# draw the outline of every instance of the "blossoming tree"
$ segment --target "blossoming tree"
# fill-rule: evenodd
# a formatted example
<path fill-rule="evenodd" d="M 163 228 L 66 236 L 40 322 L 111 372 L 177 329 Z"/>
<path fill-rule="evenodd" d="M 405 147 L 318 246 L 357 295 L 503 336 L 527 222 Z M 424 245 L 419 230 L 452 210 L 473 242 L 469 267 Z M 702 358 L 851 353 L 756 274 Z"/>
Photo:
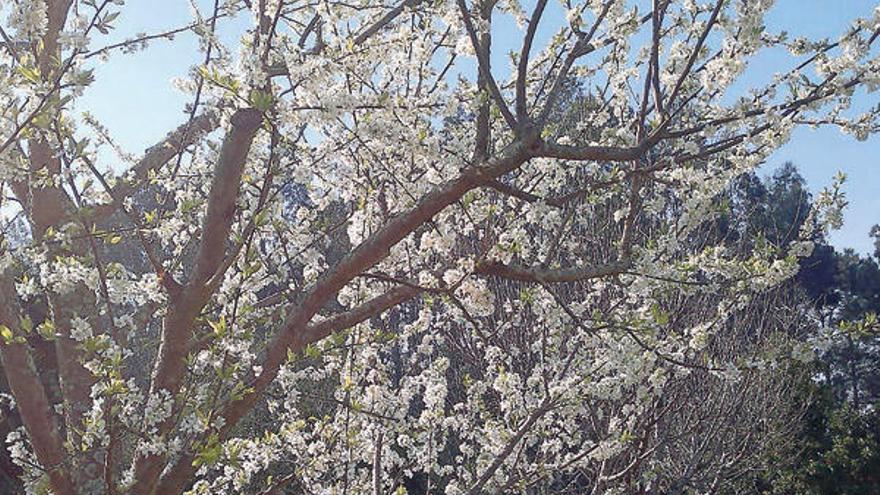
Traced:
<path fill-rule="evenodd" d="M 800 125 L 833 125 L 862 138 L 877 129 L 877 109 L 859 115 L 851 106 L 880 83 L 880 12 L 868 12 L 835 41 L 793 40 L 762 25 L 770 0 L 600 0 L 548 2 L 441 0 L 346 1 L 230 0 L 207 2 L 189 29 L 198 35 L 205 60 L 180 85 L 193 96 L 186 121 L 140 157 L 101 163 L 115 143 L 98 121 L 75 111 L 76 100 L 92 81 L 94 64 L 164 38 L 162 33 L 101 47 L 101 38 L 126 11 L 122 0 L 13 0 L 5 3 L 0 60 L 0 174 L 3 224 L 0 326 L 3 369 L 23 428 L 9 436 L 29 489 L 37 493 L 285 493 L 402 493 L 417 483 L 425 493 L 521 493 L 530 490 L 684 490 L 710 449 L 721 467 L 737 463 L 721 446 L 729 432 L 747 431 L 731 444 L 761 433 L 738 422 L 737 395 L 791 394 L 770 372 L 810 352 L 791 338 L 762 345 L 727 338 L 743 325 L 769 334 L 787 320 L 748 318 L 756 299 L 793 276 L 816 230 L 839 224 L 843 198 L 837 186 L 820 195 L 799 241 L 787 247 L 759 243 L 744 254 L 704 229 L 725 207 L 721 194 L 732 180 L 758 166 Z M 788 50 L 793 62 L 765 85 L 732 95 L 728 88 L 760 49 Z M 493 66 L 493 22 L 516 20 L 520 39 L 499 42 L 512 52 L 510 68 Z M 690 457 L 669 458 L 682 475 L 664 486 L 660 460 L 675 440 L 661 431 L 688 437 Z M 217 26 L 235 16 L 252 16 L 252 28 L 234 44 L 217 36 Z M 713 398 L 675 427 L 668 419 L 697 392 Z M 574 113 L 559 110 L 573 86 L 589 87 Z M 719 489 L 725 470 L 706 475 L 706 489 Z M 726 431 L 700 417 L 731 418 Z"/>

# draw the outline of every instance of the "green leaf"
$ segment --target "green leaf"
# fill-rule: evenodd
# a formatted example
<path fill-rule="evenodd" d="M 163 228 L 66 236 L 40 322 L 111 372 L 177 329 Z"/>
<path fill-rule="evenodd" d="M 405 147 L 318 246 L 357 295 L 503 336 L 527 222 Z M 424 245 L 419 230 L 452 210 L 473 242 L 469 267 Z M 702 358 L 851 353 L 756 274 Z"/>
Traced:
<path fill-rule="evenodd" d="M 304 350 L 304 355 L 308 358 L 315 358 L 320 357 L 321 353 L 319 349 L 313 344 L 308 344 Z"/>
<path fill-rule="evenodd" d="M 243 274 L 243 279 L 248 279 L 252 276 L 262 268 L 262 263 L 258 261 L 254 263 L 248 263 L 245 267 Z"/>
<path fill-rule="evenodd" d="M 90 69 L 82 71 L 78 71 L 73 74 L 74 83 L 79 86 L 88 86 L 92 84 L 95 80 L 94 73 L 94 69 Z"/>
<path fill-rule="evenodd" d="M 19 65 L 17 68 L 18 73 L 28 81 L 32 83 L 37 84 L 41 82 L 41 78 L 39 68 L 35 66 L 31 66 Z"/>
<path fill-rule="evenodd" d="M 265 226 L 268 222 L 268 210 L 264 209 L 257 214 L 254 220 L 255 226 L 260 227 Z"/>
<path fill-rule="evenodd" d="M 199 201 L 195 199 L 190 198 L 185 200 L 181 203 L 181 211 L 183 214 L 187 214 L 191 212 L 196 209 L 199 205 Z"/>
<path fill-rule="evenodd" d="M 254 108 L 263 112 L 265 112 L 272 108 L 274 102 L 274 98 L 272 94 L 263 91 L 257 90 L 252 90 L 250 94 L 250 101 Z"/>
<path fill-rule="evenodd" d="M 199 467 L 203 465 L 207 466 L 211 466 L 220 460 L 223 450 L 216 434 L 212 434 L 208 439 L 205 446 L 198 452 L 193 462 L 193 467 Z"/>
<path fill-rule="evenodd" d="M 241 383 L 237 383 L 233 388 L 230 394 L 230 399 L 233 401 L 238 401 L 253 393 L 254 391 L 253 387 L 248 387 Z"/>
<path fill-rule="evenodd" d="M 13 343 L 14 335 L 11 329 L 5 325 L 0 325 L 0 336 L 3 340 L 6 345 Z"/>
<path fill-rule="evenodd" d="M 651 308 L 651 312 L 654 320 L 658 325 L 663 326 L 669 323 L 670 316 L 668 312 L 663 311 L 657 303 L 654 303 Z"/>
<path fill-rule="evenodd" d="M 20 326 L 22 330 L 26 333 L 30 333 L 33 329 L 33 323 L 31 317 L 26 315 L 20 318 Z"/>
<path fill-rule="evenodd" d="M 213 329 L 214 334 L 217 338 L 221 338 L 226 335 L 227 327 L 225 315 L 221 315 L 220 319 L 216 322 L 208 321 L 209 326 Z"/>
<path fill-rule="evenodd" d="M 75 152 L 76 156 L 81 156 L 84 154 L 85 150 L 89 143 L 89 138 L 85 138 L 75 144 Z"/>
<path fill-rule="evenodd" d="M 51 341 L 56 338 L 56 331 L 54 323 L 50 320 L 46 320 L 37 327 L 38 332 L 45 340 Z"/>

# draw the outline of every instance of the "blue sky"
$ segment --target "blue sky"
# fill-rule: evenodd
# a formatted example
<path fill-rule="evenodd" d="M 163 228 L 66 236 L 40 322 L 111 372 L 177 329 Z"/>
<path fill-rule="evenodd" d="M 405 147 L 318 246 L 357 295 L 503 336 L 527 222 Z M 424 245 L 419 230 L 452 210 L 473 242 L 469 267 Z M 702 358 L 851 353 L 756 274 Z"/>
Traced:
<path fill-rule="evenodd" d="M 843 229 L 831 234 L 831 241 L 835 246 L 852 248 L 861 253 L 873 252 L 873 243 L 868 234 L 870 227 L 880 221 L 880 136 L 875 135 L 862 143 L 834 128 L 811 129 L 801 128 L 796 130 L 790 142 L 775 153 L 765 168 L 775 167 L 789 160 L 798 166 L 813 191 L 829 185 L 836 169 L 844 171 L 849 176 L 845 189 L 850 202 Z M 854 18 L 868 16 L 879 3 L 869 0 L 779 0 L 767 19 L 768 27 L 787 30 L 792 36 L 834 37 L 848 26 Z M 760 56 L 753 65 L 756 72 L 767 74 L 776 70 L 776 57 Z M 880 100 L 880 94 L 861 95 L 865 106 L 876 105 Z"/>
<path fill-rule="evenodd" d="M 170 130 L 184 121 L 183 108 L 188 99 L 170 85 L 172 78 L 186 75 L 189 68 L 201 60 L 194 37 L 187 34 L 177 36 L 173 42 L 155 41 L 146 51 L 128 55 L 114 54 L 110 61 L 97 66 L 95 83 L 86 93 L 77 107 L 92 113 L 105 125 L 127 151 L 137 154 L 156 142 Z M 836 247 L 850 247 L 861 253 L 873 252 L 873 244 L 867 233 L 871 226 L 880 222 L 880 135 L 861 143 L 833 128 L 810 129 L 802 128 L 795 132 L 790 142 L 771 157 L 760 173 L 767 174 L 787 160 L 798 166 L 813 192 L 829 184 L 836 171 L 843 170 L 848 176 L 846 190 L 850 203 L 842 230 L 832 233 L 831 240 Z M 791 36 L 837 37 L 857 16 L 868 16 L 878 3 L 871 0 L 778 0 L 767 18 L 767 27 L 774 31 L 787 30 Z M 93 48 L 130 37 L 139 32 L 154 33 L 192 22 L 189 2 L 181 0 L 128 0 L 122 14 L 116 22 L 117 28 L 109 37 L 94 37 Z M 790 66 L 790 60 L 778 53 L 764 52 L 754 59 L 737 85 L 744 88 L 767 81 L 774 72 Z M 518 47 L 522 36 L 511 26 L 502 25 L 496 33 L 496 66 L 506 65 L 505 44 Z M 235 39 L 237 30 L 250 20 L 244 15 L 232 22 L 222 22 L 221 37 Z M 554 7 L 547 12 L 544 25 L 558 26 L 561 9 Z M 880 103 L 880 94 L 861 95 L 861 106 L 866 107 Z M 551 30 L 542 30 L 539 39 L 547 37 Z M 198 0 L 205 8 L 213 2 Z M 523 1 L 527 11 L 533 2 Z"/>

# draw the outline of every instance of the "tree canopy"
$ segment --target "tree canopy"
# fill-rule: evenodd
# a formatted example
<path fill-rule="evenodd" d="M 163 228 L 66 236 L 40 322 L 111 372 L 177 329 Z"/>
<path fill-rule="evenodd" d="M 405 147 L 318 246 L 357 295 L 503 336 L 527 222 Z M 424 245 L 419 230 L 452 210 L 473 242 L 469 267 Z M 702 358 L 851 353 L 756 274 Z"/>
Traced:
<path fill-rule="evenodd" d="M 209 493 L 736 493 L 795 437 L 809 408 L 814 358 L 873 323 L 862 315 L 877 303 L 876 276 L 852 254 L 836 258 L 860 274 L 842 277 L 840 290 L 793 281 L 833 277 L 823 235 L 842 222 L 843 177 L 810 199 L 794 168 L 783 168 L 765 185 L 752 174 L 800 126 L 835 126 L 861 140 L 877 130 L 880 107 L 868 105 L 880 81 L 880 9 L 866 13 L 832 41 L 794 38 L 763 26 L 769 0 L 366 1 L 221 0 L 195 3 L 195 23 L 109 45 L 101 41 L 127 9 L 123 0 L 13 0 L 4 4 L 0 51 L 0 356 L 16 421 L 7 441 L 26 491 L 61 495 Z M 177 83 L 191 98 L 181 125 L 138 157 L 122 151 L 101 122 L 76 108 L 102 59 L 148 48 L 184 30 L 196 34 L 203 61 Z M 790 64 L 763 85 L 738 90 L 734 84 L 755 55 L 766 48 L 789 53 Z M 860 409 L 865 375 L 835 367 L 826 376 L 855 384 L 854 408 Z M 235 41 L 219 35 L 224 22 L 245 17 L 251 26 Z M 494 25 L 509 19 L 518 23 L 517 39 L 496 40 Z M 841 332 L 826 342 L 810 338 L 833 326 Z M 498 48 L 511 52 L 509 67 L 497 67 Z"/>

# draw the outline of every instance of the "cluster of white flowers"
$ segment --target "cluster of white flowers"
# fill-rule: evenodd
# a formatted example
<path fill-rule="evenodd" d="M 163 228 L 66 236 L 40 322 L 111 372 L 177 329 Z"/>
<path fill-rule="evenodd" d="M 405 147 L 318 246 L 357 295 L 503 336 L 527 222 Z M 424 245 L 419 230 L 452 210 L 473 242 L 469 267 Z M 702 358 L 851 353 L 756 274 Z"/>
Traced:
<path fill-rule="evenodd" d="M 485 281 L 470 278 L 461 283 L 456 292 L 462 299 L 470 311 L 477 316 L 488 316 L 494 313 L 495 298 L 492 292 L 488 287 Z"/>
<path fill-rule="evenodd" d="M 93 337 L 93 331 L 90 323 L 86 319 L 76 316 L 71 319 L 70 337 L 74 340 L 81 342 Z"/>
<path fill-rule="evenodd" d="M 82 424 L 71 428 L 90 449 L 107 449 L 112 421 L 120 420 L 137 458 L 187 462 L 194 472 L 191 494 L 264 492 L 294 465 L 298 482 L 318 493 L 372 492 L 374 465 L 383 491 L 401 490 L 403 478 L 448 479 L 446 493 L 467 493 L 478 481 L 486 493 L 577 471 L 593 473 L 644 455 L 649 470 L 658 469 L 644 418 L 673 422 L 662 405 L 702 386 L 742 392 L 746 376 L 773 377 L 778 360 L 808 361 L 822 343 L 792 344 L 771 358 L 754 346 L 723 350 L 740 316 L 795 275 L 818 233 L 840 225 L 845 199 L 839 182 L 821 194 L 796 242 L 787 247 L 735 248 L 707 233 L 727 211 L 723 200 L 737 179 L 760 165 L 806 115 L 820 116 L 860 138 L 878 129 L 878 111 L 847 118 L 857 93 L 845 84 L 858 76 L 880 85 L 867 31 L 880 23 L 880 9 L 835 44 L 766 35 L 763 18 L 772 1 L 726 2 L 704 47 L 695 50 L 713 6 L 692 0 L 670 3 L 663 23 L 656 91 L 639 92 L 652 56 L 650 16 L 627 0 L 565 2 L 566 18 L 546 47 L 532 47 L 523 97 L 542 137 L 526 151 L 506 122 L 495 92 L 477 83 L 473 46 L 457 1 L 404 2 L 405 15 L 385 23 L 385 16 L 399 11 L 397 1 L 320 2 L 289 9 L 275 1 L 249 3 L 256 26 L 281 6 L 283 33 L 246 32 L 235 50 L 196 12 L 200 50 L 213 50 L 207 65 L 175 83 L 186 94 L 200 93 L 198 111 L 213 111 L 221 128 L 181 147 L 184 155 L 146 173 L 145 190 L 124 200 L 125 210 L 88 232 L 76 221 L 39 232 L 34 243 L 3 257 L 21 299 L 27 302 L 48 294 L 58 329 L 69 332 L 95 380 Z M 205 286 L 191 283 L 211 194 L 211 178 L 226 147 L 237 107 L 270 106 L 241 166 L 242 185 L 227 213 L 228 238 L 207 240 L 228 255 Z M 38 175 L 33 184 L 66 192 L 83 183 L 81 214 L 116 206 L 81 158 L 99 162 L 109 148 L 130 166 L 138 160 L 120 149 L 95 117 L 82 116 L 94 136 L 57 177 Z M 145 395 L 153 352 L 141 348 L 166 331 L 182 294 L 195 294 L 185 348 L 186 371 L 175 393 L 163 389 Z M 783 46 L 798 56 L 818 54 L 811 64 L 732 100 L 722 97 L 762 46 Z M 22 109 L 2 122 L 16 123 L 36 106 L 37 78 L 0 49 L 0 107 Z M 7 21 L 19 38 L 35 39 L 47 29 L 45 1 L 14 2 Z M 73 11 L 59 37 L 65 53 L 88 48 L 88 17 Z M 225 422 L 224 410 L 259 393 L 271 418 L 255 413 L 246 429 Z M 28 179 L 27 145 L 3 151 L 0 176 L 13 182 Z M 65 153 L 82 131 L 34 118 L 63 139 L 35 127 L 32 131 Z M 66 77 L 64 95 L 78 96 L 91 62 L 77 58 Z M 570 62 L 570 78 L 602 82 L 600 90 L 554 81 L 573 48 L 589 53 Z M 519 0 L 502 0 L 492 15 L 526 26 L 528 14 Z M 37 465 L 21 433 L 9 436 L 19 463 Z M 110 187 L 133 182 L 138 174 L 101 166 Z M 419 295 L 377 314 L 394 286 Z M 638 151 L 648 135 L 659 139 L 637 158 L 615 159 L 615 146 Z M 514 69 L 497 90 L 512 106 L 518 73 Z M 30 205 L 26 199 L 2 212 L 4 226 Z M 478 35 L 496 29 L 474 9 L 472 21 Z M 537 119 L 552 93 L 566 114 L 548 108 L 546 125 Z M 339 320 L 350 326 L 315 342 L 309 340 Z M 653 98 L 670 98 L 673 86 L 679 91 L 661 115 Z M 218 23 L 243 5 L 224 1 Z M 559 284 L 540 276 L 555 271 L 574 281 Z M 512 266 L 509 280 L 483 267 Z M 574 159 L 593 150 L 609 160 Z M 815 90 L 818 100 L 787 107 Z M 82 296 L 82 307 L 56 307 Z M 142 245 L 149 257 L 123 252 Z M 626 488 L 609 479 L 607 493 Z M 381 23 L 369 40 L 356 38 Z M 541 23 L 561 21 L 548 12 Z M 135 483 L 130 468 L 121 482 Z"/>
<path fill-rule="evenodd" d="M 6 448 L 11 460 L 17 465 L 23 468 L 25 475 L 28 479 L 24 480 L 33 482 L 35 476 L 30 468 L 35 465 L 39 465 L 39 461 L 32 451 L 25 428 L 21 426 L 9 432 L 5 440 Z"/>
<path fill-rule="evenodd" d="M 30 1 L 13 2 L 9 11 L 7 22 L 8 25 L 13 28 L 20 39 L 37 39 L 44 33 L 47 27 L 48 20 L 47 5 L 45 0 L 28 0 Z"/>
<path fill-rule="evenodd" d="M 72 17 L 68 22 L 68 29 L 59 33 L 58 40 L 59 44 L 66 48 L 77 51 L 83 51 L 87 48 L 90 41 L 86 33 L 87 29 L 89 28 L 90 22 L 86 16 L 81 14 Z"/>

